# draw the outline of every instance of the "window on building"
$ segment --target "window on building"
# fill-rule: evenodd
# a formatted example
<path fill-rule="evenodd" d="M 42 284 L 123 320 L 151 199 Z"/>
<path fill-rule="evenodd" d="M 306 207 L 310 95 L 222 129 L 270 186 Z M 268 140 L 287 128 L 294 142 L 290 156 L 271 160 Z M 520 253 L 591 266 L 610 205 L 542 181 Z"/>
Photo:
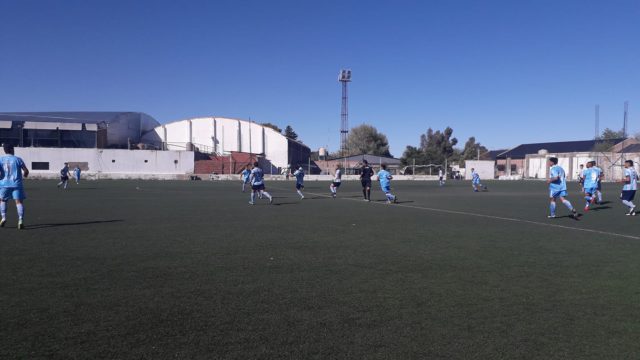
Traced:
<path fill-rule="evenodd" d="M 49 162 L 32 162 L 31 165 L 31 169 L 34 170 L 49 170 Z"/>

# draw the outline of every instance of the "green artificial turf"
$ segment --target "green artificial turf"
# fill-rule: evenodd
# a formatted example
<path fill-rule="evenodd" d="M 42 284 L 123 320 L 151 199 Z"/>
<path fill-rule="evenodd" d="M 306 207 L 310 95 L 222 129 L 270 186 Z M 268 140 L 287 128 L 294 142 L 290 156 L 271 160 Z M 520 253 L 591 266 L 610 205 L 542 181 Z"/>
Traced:
<path fill-rule="evenodd" d="M 490 192 L 473 194 L 469 182 L 450 182 L 442 189 L 432 182 L 394 182 L 401 204 L 387 206 L 376 183 L 371 204 L 361 200 L 360 183 L 345 182 L 335 200 L 328 197 L 328 183 L 307 182 L 307 199 L 299 201 L 292 182 L 267 182 L 267 187 L 275 197 L 275 206 L 259 200 L 256 206 L 248 206 L 249 195 L 240 193 L 240 182 L 196 182 L 88 181 L 63 192 L 51 181 L 27 181 L 26 230 L 16 230 L 15 206 L 10 203 L 7 227 L 0 230 L 0 358 L 5 359 L 174 359 L 640 359 L 640 217 L 627 217 L 618 199 L 620 185 L 605 184 L 605 204 L 587 213 L 578 221 L 566 217 L 548 220 L 547 186 L 541 182 L 488 182 Z M 576 184 L 570 184 L 572 203 L 582 209 Z M 558 215 L 569 214 L 559 203 Z"/>

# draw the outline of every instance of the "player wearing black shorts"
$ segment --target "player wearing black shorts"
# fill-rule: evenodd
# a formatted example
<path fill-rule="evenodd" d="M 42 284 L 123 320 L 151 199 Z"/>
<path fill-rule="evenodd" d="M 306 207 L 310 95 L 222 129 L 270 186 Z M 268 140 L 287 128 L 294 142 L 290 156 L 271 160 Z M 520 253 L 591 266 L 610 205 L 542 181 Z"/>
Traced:
<path fill-rule="evenodd" d="M 362 190 L 365 201 L 370 201 L 371 187 L 372 180 L 371 179 L 374 174 L 373 170 L 368 164 L 368 160 L 363 160 L 363 164 L 361 168 L 361 172 L 360 176 L 361 182 L 363 188 Z"/>

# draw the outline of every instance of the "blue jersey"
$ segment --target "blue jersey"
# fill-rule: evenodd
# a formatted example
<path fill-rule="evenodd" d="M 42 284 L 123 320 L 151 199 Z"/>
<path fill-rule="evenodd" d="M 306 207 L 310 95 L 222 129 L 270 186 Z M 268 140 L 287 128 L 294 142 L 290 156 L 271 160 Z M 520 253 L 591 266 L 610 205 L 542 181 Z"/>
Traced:
<path fill-rule="evenodd" d="M 638 175 L 634 168 L 625 168 L 624 170 L 624 174 L 625 180 L 627 176 L 628 177 L 630 182 L 623 185 L 623 191 L 636 190 L 637 190 L 637 187 Z"/>
<path fill-rule="evenodd" d="M 295 171 L 293 175 L 296 177 L 296 182 L 299 184 L 303 184 L 304 182 L 304 178 L 305 174 L 303 170 L 301 169 L 299 169 Z"/>
<path fill-rule="evenodd" d="M 250 170 L 246 169 L 244 170 L 243 170 L 241 174 L 242 178 L 245 182 L 249 179 L 251 172 Z"/>
<path fill-rule="evenodd" d="M 473 171 L 471 175 L 472 177 L 472 182 L 475 183 L 479 183 L 480 181 L 480 177 L 478 173 L 478 172 Z"/>
<path fill-rule="evenodd" d="M 380 170 L 378 173 L 378 177 L 381 185 L 381 187 L 388 187 L 390 184 L 391 179 L 391 175 L 388 171 L 384 170 Z"/>
<path fill-rule="evenodd" d="M 597 170 L 599 169 L 597 169 L 592 167 L 584 170 L 583 177 L 584 175 L 584 187 L 585 189 L 589 189 L 596 188 L 599 180 L 600 174 Z"/>
<path fill-rule="evenodd" d="M 1 170 L 1 174 L 0 186 L 6 188 L 22 188 L 22 167 L 25 165 L 22 159 L 16 156 L 12 155 L 6 155 L 1 157 L 0 158 Z"/>
<path fill-rule="evenodd" d="M 81 169 L 79 168 L 75 168 L 74 171 L 74 173 L 76 177 L 80 177 L 81 173 Z"/>
<path fill-rule="evenodd" d="M 558 178 L 550 182 L 549 187 L 550 192 L 559 192 L 567 190 L 566 179 L 566 175 L 564 170 L 560 165 L 555 165 L 550 168 L 550 173 L 549 178 Z"/>
<path fill-rule="evenodd" d="M 251 170 L 251 180 L 252 180 L 251 184 L 254 185 L 263 185 L 264 183 L 264 174 L 261 168 L 257 167 L 256 167 Z"/>

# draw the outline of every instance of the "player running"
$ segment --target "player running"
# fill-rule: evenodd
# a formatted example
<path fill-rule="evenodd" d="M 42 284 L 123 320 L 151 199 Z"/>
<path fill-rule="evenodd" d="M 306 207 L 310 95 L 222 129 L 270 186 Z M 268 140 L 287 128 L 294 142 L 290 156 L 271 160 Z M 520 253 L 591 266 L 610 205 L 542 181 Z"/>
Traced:
<path fill-rule="evenodd" d="M 23 178 L 28 177 L 29 171 L 21 158 L 14 155 L 14 147 L 10 144 L 3 144 L 3 148 L 6 155 L 0 157 L 0 166 L 1 164 L 0 174 L 1 178 L 0 183 L 0 213 L 2 218 L 0 221 L 0 227 L 4 227 L 6 222 L 6 215 L 7 203 L 10 198 L 15 200 L 17 212 L 19 217 L 17 229 L 24 229 L 24 225 L 23 221 L 24 215 L 24 207 L 23 202 L 26 197 L 23 187 Z"/>
<path fill-rule="evenodd" d="M 636 216 L 635 207 L 633 201 L 637 188 L 638 175 L 634 168 L 632 160 L 626 160 L 624 164 L 624 178 L 621 182 L 624 184 L 622 190 L 621 197 L 622 203 L 628 207 L 630 211 L 625 215 L 630 216 Z"/>
<path fill-rule="evenodd" d="M 445 182 L 444 178 L 444 174 L 442 169 L 439 169 L 439 184 L 441 187 L 444 186 Z"/>
<path fill-rule="evenodd" d="M 550 214 L 548 218 L 556 218 L 556 202 L 558 198 L 571 212 L 570 217 L 577 219 L 578 217 L 577 213 L 570 202 L 565 198 L 567 194 L 566 175 L 564 170 L 561 166 L 557 165 L 558 160 L 555 156 L 548 159 L 547 164 L 550 168 L 549 173 L 549 177 L 546 182 L 549 184 L 550 196 Z"/>
<path fill-rule="evenodd" d="M 272 204 L 273 200 L 272 196 L 267 192 L 265 190 L 264 179 L 264 175 L 263 170 L 259 167 L 259 163 L 256 161 L 250 175 L 250 182 L 252 186 L 251 199 L 249 203 L 251 205 L 255 205 L 255 197 L 258 193 L 261 199 L 263 195 L 269 199 L 269 203 Z"/>
<path fill-rule="evenodd" d="M 361 180 L 363 196 L 364 196 L 364 201 L 371 201 L 370 197 L 371 191 L 371 179 L 374 174 L 373 170 L 368 164 L 368 160 L 363 160 L 363 164 L 361 168 L 360 180 Z"/>
<path fill-rule="evenodd" d="M 477 173 L 473 167 L 471 170 L 472 183 L 473 191 L 478 193 L 479 189 L 482 189 L 482 191 L 486 191 L 488 190 L 487 186 L 482 185 L 480 181 L 480 177 L 478 171 Z"/>
<path fill-rule="evenodd" d="M 69 172 L 70 172 L 69 168 L 68 163 L 64 163 L 64 167 L 60 170 L 60 178 L 61 182 L 57 184 L 58 189 L 62 184 L 64 189 L 67 189 L 69 178 Z"/>
<path fill-rule="evenodd" d="M 391 174 L 386 170 L 387 168 L 386 164 L 382 164 L 381 169 L 377 174 L 380 185 L 383 192 L 384 192 L 387 199 L 387 204 L 397 203 L 397 197 L 391 193 L 390 183 L 393 178 Z"/>
<path fill-rule="evenodd" d="M 301 192 L 304 188 L 304 178 L 305 174 L 301 165 L 293 174 L 296 179 L 296 190 L 298 194 L 301 198 L 301 200 L 305 198 L 303 193 Z"/>
<path fill-rule="evenodd" d="M 250 183 L 249 182 L 251 173 L 251 170 L 248 168 L 251 166 L 247 165 L 246 165 L 241 173 L 242 189 L 243 194 L 245 191 L 245 186 Z"/>
<path fill-rule="evenodd" d="M 604 173 L 602 169 L 596 165 L 596 161 L 592 161 L 592 165 L 594 170 L 598 172 L 597 187 L 596 194 L 597 198 L 596 203 L 601 205 L 602 201 L 601 183 L 604 177 Z"/>
<path fill-rule="evenodd" d="M 584 177 L 584 192 L 586 203 L 584 211 L 589 211 L 591 204 L 595 203 L 596 199 L 597 186 L 597 182 L 600 175 L 597 170 L 593 168 L 593 162 L 589 161 L 586 165 L 586 168 L 583 173 Z"/>
<path fill-rule="evenodd" d="M 342 173 L 339 165 L 336 165 L 336 169 L 335 174 L 333 181 L 330 185 L 330 190 L 334 199 L 337 197 L 337 191 L 341 184 L 341 179 Z"/>
<path fill-rule="evenodd" d="M 79 166 L 77 164 L 76 166 L 73 170 L 73 173 L 76 184 L 79 184 L 81 176 L 81 170 Z"/>

